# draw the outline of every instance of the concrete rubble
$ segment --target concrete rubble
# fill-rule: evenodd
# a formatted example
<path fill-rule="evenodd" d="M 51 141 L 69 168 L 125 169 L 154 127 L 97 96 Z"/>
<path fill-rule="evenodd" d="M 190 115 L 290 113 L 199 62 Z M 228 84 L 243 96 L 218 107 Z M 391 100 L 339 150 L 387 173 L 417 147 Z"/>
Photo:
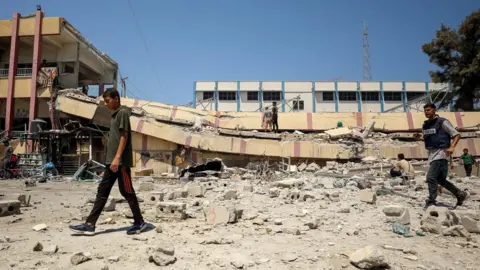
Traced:
<path fill-rule="evenodd" d="M 26 191 L 9 181 L 0 182 L 1 189 L 12 190 L 11 195 L 7 194 L 1 199 L 17 206 L 21 212 L 0 217 L 4 229 L 0 233 L 0 264 L 17 269 L 66 269 L 82 267 L 81 269 L 162 269 L 270 269 L 476 269 L 480 245 L 479 209 L 480 201 L 474 198 L 480 194 L 480 179 L 474 176 L 467 178 L 451 174 L 449 179 L 462 189 L 467 189 L 471 197 L 464 205 L 455 209 L 439 206 L 423 208 L 427 192 L 424 162 L 416 162 L 416 172 L 405 182 L 388 176 L 388 168 L 394 164 L 391 160 L 365 156 L 361 161 L 343 163 L 332 160 L 321 164 L 305 160 L 295 164 L 295 170 L 283 172 L 272 163 L 267 171 L 254 165 L 243 168 L 228 167 L 223 164 L 221 169 L 211 174 L 196 172 L 181 181 L 177 179 L 158 180 L 147 176 L 135 177 L 134 184 L 145 220 L 149 223 L 149 227 L 142 235 L 126 236 L 123 228 L 131 225 L 132 219 L 128 204 L 115 188 L 97 224 L 97 234 L 92 238 L 72 236 L 67 226 L 81 223 L 91 210 L 97 183 L 46 183 Z M 438 200 L 447 206 L 455 205 L 455 198 L 445 192 L 440 194 Z"/>

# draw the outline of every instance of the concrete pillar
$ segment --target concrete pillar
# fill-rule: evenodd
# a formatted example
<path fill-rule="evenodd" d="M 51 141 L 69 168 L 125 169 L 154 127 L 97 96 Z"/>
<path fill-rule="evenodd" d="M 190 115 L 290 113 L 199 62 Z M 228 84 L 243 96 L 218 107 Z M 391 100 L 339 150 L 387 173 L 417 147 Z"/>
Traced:
<path fill-rule="evenodd" d="M 13 16 L 12 29 L 10 53 L 9 63 L 8 84 L 8 88 L 6 104 L 5 129 L 6 133 L 5 135 L 9 138 L 11 138 L 11 134 L 13 121 L 14 103 L 14 99 L 15 79 L 17 69 L 18 57 L 18 50 L 19 40 L 18 33 L 20 21 L 20 13 L 14 13 Z"/>
<path fill-rule="evenodd" d="M 102 96 L 104 92 L 104 87 L 106 86 L 102 83 L 100 83 L 99 86 L 99 91 L 98 96 Z"/>
<path fill-rule="evenodd" d="M 37 80 L 38 72 L 40 68 L 41 64 L 42 52 L 42 27 L 43 11 L 36 11 L 36 14 L 35 21 L 36 19 L 35 30 L 33 49 L 32 70 L 31 83 L 30 106 L 29 107 L 29 124 L 36 118 L 37 114 Z M 33 152 L 33 144 L 29 148 L 29 152 Z M 29 133 L 31 130 L 31 125 L 29 128 Z"/>

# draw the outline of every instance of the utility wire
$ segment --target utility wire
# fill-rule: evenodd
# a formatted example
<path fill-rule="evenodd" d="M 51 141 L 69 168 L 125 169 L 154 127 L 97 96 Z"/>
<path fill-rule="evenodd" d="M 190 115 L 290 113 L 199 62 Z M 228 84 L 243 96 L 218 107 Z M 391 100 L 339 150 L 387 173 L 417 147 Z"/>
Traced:
<path fill-rule="evenodd" d="M 153 58 L 149 50 L 146 39 L 141 28 L 135 12 L 132 5 L 130 0 L 127 0 L 128 5 L 133 15 L 136 25 L 137 29 L 144 44 L 147 54 L 151 59 Z M 153 66 L 153 62 L 152 64 L 152 68 L 156 76 L 158 87 L 161 88 L 160 78 L 158 74 L 157 69 Z"/>

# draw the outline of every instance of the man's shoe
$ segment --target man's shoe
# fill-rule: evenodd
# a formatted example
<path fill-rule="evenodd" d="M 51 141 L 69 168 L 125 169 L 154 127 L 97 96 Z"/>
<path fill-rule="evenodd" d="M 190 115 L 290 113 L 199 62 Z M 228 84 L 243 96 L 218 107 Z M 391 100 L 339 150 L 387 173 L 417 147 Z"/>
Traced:
<path fill-rule="evenodd" d="M 147 229 L 147 224 L 144 222 L 143 222 L 139 225 L 137 225 L 135 224 L 127 230 L 127 233 L 128 235 L 139 234 Z"/>
<path fill-rule="evenodd" d="M 95 235 L 95 226 L 90 226 L 86 223 L 84 224 L 69 226 L 70 229 L 75 232 L 81 234 L 89 236 L 91 236 Z"/>
<path fill-rule="evenodd" d="M 457 197 L 457 202 L 456 206 L 461 206 L 466 199 L 467 199 L 468 195 L 469 194 L 465 191 L 460 191 L 460 192 Z"/>
<path fill-rule="evenodd" d="M 436 201 L 433 201 L 428 199 L 425 201 L 425 205 L 424 208 L 426 209 L 431 206 L 436 206 L 437 202 L 436 204 Z"/>

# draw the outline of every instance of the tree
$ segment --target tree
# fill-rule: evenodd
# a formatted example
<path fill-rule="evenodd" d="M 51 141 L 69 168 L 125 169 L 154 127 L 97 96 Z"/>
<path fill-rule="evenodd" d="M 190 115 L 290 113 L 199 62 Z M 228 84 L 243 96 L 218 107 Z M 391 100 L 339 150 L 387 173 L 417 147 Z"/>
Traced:
<path fill-rule="evenodd" d="M 454 108 L 458 110 L 469 111 L 473 111 L 475 103 L 479 101 L 480 97 L 480 9 L 469 14 L 456 31 L 442 24 L 440 29 L 436 33 L 436 38 L 422 46 L 422 51 L 429 56 L 430 62 L 435 64 L 441 69 L 429 72 L 433 82 L 440 83 L 447 83 L 451 85 L 453 91 L 444 100 L 440 106 L 446 106 L 456 96 Z"/>

